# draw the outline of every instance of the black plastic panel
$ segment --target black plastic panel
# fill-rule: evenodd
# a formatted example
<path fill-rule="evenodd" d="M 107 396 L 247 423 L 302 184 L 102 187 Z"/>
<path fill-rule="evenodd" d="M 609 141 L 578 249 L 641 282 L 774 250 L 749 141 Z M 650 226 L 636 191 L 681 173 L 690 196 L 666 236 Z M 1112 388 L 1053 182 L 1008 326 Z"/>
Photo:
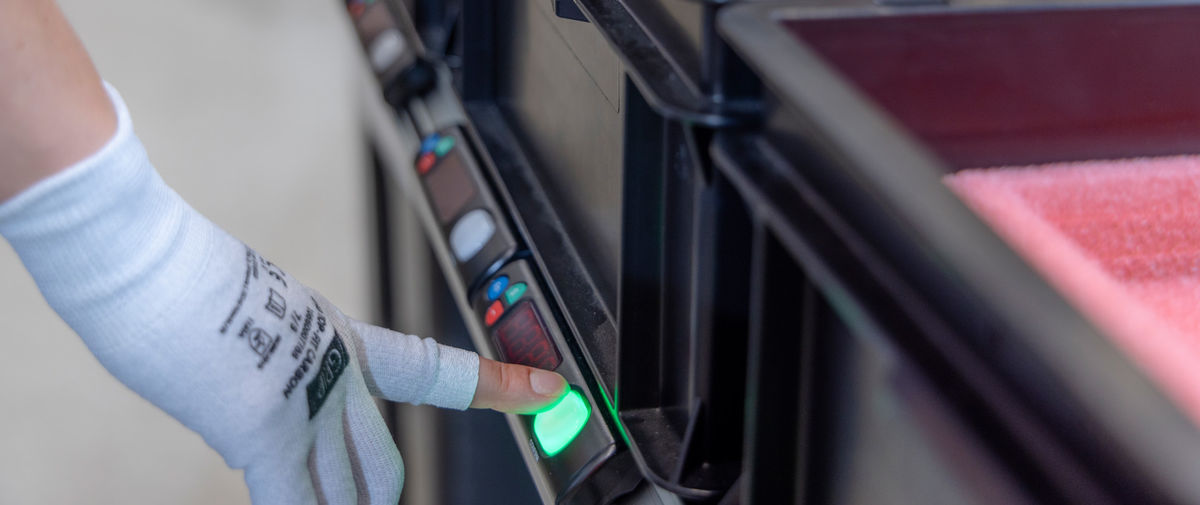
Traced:
<path fill-rule="evenodd" d="M 433 146 L 423 146 L 413 163 L 413 170 L 417 172 L 430 203 L 440 223 L 443 235 L 441 239 L 448 242 L 463 280 L 468 288 L 481 281 L 482 276 L 496 268 L 516 252 L 517 244 L 508 224 L 506 214 L 490 193 L 479 164 L 467 146 L 469 140 L 461 128 L 453 128 L 425 137 L 424 142 Z M 468 239 L 472 244 L 460 254 L 459 247 L 462 238 L 477 235 L 463 231 L 470 229 L 467 225 L 484 219 L 489 225 L 485 238 L 478 241 Z M 452 139 L 453 147 L 445 153 L 436 152 L 436 143 L 429 139 Z"/>
<path fill-rule="evenodd" d="M 1183 146 L 1189 127 L 1159 103 L 1177 93 L 1171 80 L 1179 65 L 1170 56 L 1188 7 L 1176 2 L 985 2 L 897 9 L 863 1 L 732 7 L 721 14 L 718 28 L 763 83 L 765 125 L 757 134 L 717 136 L 718 167 L 757 208 L 772 236 L 797 262 L 838 319 L 824 323 L 837 344 L 811 343 L 820 360 L 803 372 L 806 410 L 801 411 L 803 458 L 795 465 L 803 483 L 798 495 L 820 502 L 889 500 L 929 485 L 921 501 L 1007 503 L 1027 498 L 1039 503 L 1200 503 L 1200 488 L 1186 470 L 1198 465 L 1200 433 L 1130 361 L 945 188 L 940 179 L 946 171 L 969 166 L 1154 153 Z M 911 450 L 949 457 L 949 465 L 911 454 L 880 470 L 873 458 Z M 769 480 L 749 492 L 790 489 Z M 863 441 L 878 436 L 867 456 L 856 456 Z M 1187 117 L 1193 100 L 1182 98 L 1177 112 Z M 862 499 L 864 489 L 878 492 L 875 499 Z M 1179 70 L 1181 82 L 1192 79 L 1191 71 Z M 925 440 L 909 449 L 898 441 Z M 895 417 L 879 425 L 880 413 Z"/>
<path fill-rule="evenodd" d="M 543 363 L 556 365 L 552 369 L 562 375 L 572 387 L 581 392 L 590 404 L 591 411 L 589 421 L 576 438 L 562 452 L 550 457 L 539 449 L 533 449 L 536 468 L 531 468 L 542 492 L 559 500 L 578 492 L 578 487 L 594 486 L 596 482 L 590 476 L 601 469 L 616 450 L 616 442 L 603 417 L 607 407 L 602 398 L 597 400 L 594 388 L 596 383 L 587 370 L 580 367 L 575 359 L 555 359 Z M 518 260 L 505 266 L 489 277 L 471 297 L 476 316 L 496 344 L 506 330 L 520 331 L 527 337 L 531 332 L 550 339 L 556 357 L 575 355 L 555 320 L 541 283 L 524 260 Z M 532 431 L 533 416 L 518 416 L 513 424 L 532 449 L 538 447 Z M 506 279 L 508 289 L 523 284 L 524 290 L 516 297 L 505 296 L 507 289 L 493 299 L 487 286 L 501 278 Z M 527 318 L 520 329 L 511 327 L 515 318 Z"/>
<path fill-rule="evenodd" d="M 623 71 L 619 60 L 592 25 L 554 16 L 549 2 L 538 0 L 518 0 L 507 3 L 496 23 L 499 65 L 507 70 L 498 75 L 495 102 L 504 112 L 515 135 L 520 141 L 568 233 L 603 299 L 611 307 L 614 302 L 620 243 L 620 192 L 621 186 Z"/>

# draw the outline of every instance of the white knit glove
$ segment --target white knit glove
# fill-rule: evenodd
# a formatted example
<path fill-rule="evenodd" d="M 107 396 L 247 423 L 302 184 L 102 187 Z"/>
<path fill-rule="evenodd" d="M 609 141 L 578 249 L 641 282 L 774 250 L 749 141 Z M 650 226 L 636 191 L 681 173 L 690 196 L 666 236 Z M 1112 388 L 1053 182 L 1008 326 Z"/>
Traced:
<path fill-rule="evenodd" d="M 13 245 L 49 303 L 82 338 L 104 366 L 123 383 L 201 435 L 234 468 L 244 469 L 252 500 L 258 505 L 397 503 L 403 479 L 402 461 L 371 397 L 463 409 L 471 403 L 478 381 L 479 359 L 472 353 L 364 324 L 347 317 L 320 296 L 198 214 L 159 178 L 134 132 L 127 109 L 116 91 L 107 87 L 119 117 L 118 132 L 101 151 L 0 205 L 0 233 Z M 323 241 L 320 230 L 312 230 L 311 241 Z"/>

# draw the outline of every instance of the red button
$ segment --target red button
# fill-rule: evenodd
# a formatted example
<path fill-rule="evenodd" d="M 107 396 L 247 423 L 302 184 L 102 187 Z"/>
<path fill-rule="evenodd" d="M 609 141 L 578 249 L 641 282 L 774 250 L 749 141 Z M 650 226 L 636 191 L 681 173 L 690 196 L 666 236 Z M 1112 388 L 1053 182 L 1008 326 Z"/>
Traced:
<path fill-rule="evenodd" d="M 419 174 L 425 174 L 432 168 L 437 159 L 434 153 L 426 153 L 420 156 L 417 162 L 417 167 Z"/>
<path fill-rule="evenodd" d="M 485 315 L 485 323 L 489 326 L 493 325 L 496 321 L 503 313 L 503 307 L 500 301 L 496 299 L 488 308 Z"/>
<path fill-rule="evenodd" d="M 367 5 L 360 3 L 355 3 L 348 6 L 351 15 L 355 18 L 360 17 L 363 13 Z"/>

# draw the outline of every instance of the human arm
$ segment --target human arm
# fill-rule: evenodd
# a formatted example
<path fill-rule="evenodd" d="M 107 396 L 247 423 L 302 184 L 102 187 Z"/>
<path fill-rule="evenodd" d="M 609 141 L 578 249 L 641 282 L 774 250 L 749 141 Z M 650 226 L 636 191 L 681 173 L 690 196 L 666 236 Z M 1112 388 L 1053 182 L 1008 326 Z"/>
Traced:
<path fill-rule="evenodd" d="M 50 0 L 0 0 L 0 141 L 0 203 L 36 182 L 68 166 L 100 148 L 113 134 L 116 128 L 116 117 L 93 64 L 56 4 Z"/>
<path fill-rule="evenodd" d="M 105 366 L 129 386 L 201 434 L 235 467 L 244 468 L 256 503 L 303 503 L 316 495 L 339 504 L 355 493 L 381 501 L 399 489 L 399 457 L 365 390 L 395 400 L 463 408 L 467 404 L 513 411 L 538 403 L 527 368 L 501 365 L 424 340 L 371 327 L 347 318 L 313 292 L 195 212 L 156 176 L 128 121 L 115 121 L 123 110 L 115 93 L 111 102 L 98 78 L 93 83 L 114 123 L 99 130 L 99 142 L 58 166 L 38 156 L 4 158 L 0 178 L 8 182 L 16 172 L 41 174 L 0 200 L 0 232 L 14 245 L 50 303 L 80 335 Z M 39 136 L 22 128 L 5 130 L 5 141 L 30 154 Z M 13 47 L 36 44 L 50 32 L 35 30 Z M 323 365 L 334 355 L 350 356 L 343 367 Z M 9 33 L 5 27 L 14 9 L 0 15 L 0 32 Z M 324 240 L 322 230 L 311 229 L 312 240 Z M 20 96 L 19 86 L 0 89 Z M 323 369 L 334 380 L 320 383 Z M 345 352 L 333 352 L 335 338 Z M 75 95 L 65 101 L 88 102 Z M 8 10 L 16 3 L 0 0 Z M 80 93 L 83 86 L 61 94 Z M 478 385 L 466 381 L 478 375 Z"/>

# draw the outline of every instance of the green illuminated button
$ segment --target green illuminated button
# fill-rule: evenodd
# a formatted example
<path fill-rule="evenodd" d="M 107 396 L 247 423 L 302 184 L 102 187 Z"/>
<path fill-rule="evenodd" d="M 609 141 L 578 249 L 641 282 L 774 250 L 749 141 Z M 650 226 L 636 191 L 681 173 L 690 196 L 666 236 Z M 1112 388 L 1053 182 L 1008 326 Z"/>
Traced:
<path fill-rule="evenodd" d="M 590 412 L 590 406 L 579 391 L 571 389 L 560 401 L 547 410 L 536 414 L 533 423 L 533 432 L 536 440 L 548 457 L 554 456 L 563 450 L 580 432 L 587 422 Z"/>
<path fill-rule="evenodd" d="M 440 157 L 444 156 L 453 148 L 455 141 L 453 137 L 449 136 L 444 136 L 439 139 L 434 149 L 437 156 Z"/>
<path fill-rule="evenodd" d="M 521 298 L 525 292 L 527 288 L 526 284 L 522 282 L 519 282 L 508 288 L 504 293 L 505 300 L 510 306 Z"/>

